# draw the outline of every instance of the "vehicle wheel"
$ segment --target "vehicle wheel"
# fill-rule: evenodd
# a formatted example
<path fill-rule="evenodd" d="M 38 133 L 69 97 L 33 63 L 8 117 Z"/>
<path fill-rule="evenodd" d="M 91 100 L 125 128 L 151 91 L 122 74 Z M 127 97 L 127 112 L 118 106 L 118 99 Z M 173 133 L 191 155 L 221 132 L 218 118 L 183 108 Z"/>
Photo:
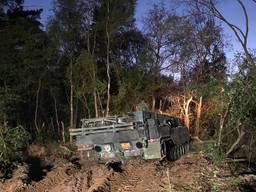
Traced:
<path fill-rule="evenodd" d="M 186 153 L 190 152 L 189 151 L 189 143 L 186 143 L 185 148 Z"/>
<path fill-rule="evenodd" d="M 180 147 L 180 157 L 184 154 L 183 149 L 183 145 L 180 145 L 179 149 Z"/>
<path fill-rule="evenodd" d="M 174 160 L 176 160 L 180 158 L 180 147 L 179 146 L 175 146 L 174 149 L 175 153 Z"/>
<path fill-rule="evenodd" d="M 172 161 L 173 157 L 173 151 L 170 143 L 169 142 L 165 142 L 164 145 L 164 150 L 163 150 L 165 153 L 166 158 L 168 161 Z"/>
<path fill-rule="evenodd" d="M 167 150 L 166 143 L 165 142 L 161 144 L 161 150 L 162 156 L 168 157 L 166 156 L 168 155 Z"/>
<path fill-rule="evenodd" d="M 179 147 L 179 158 L 184 154 L 183 151 L 183 146 L 181 144 Z"/>
<path fill-rule="evenodd" d="M 171 147 L 169 155 L 169 159 L 170 161 L 174 161 L 176 158 L 176 152 L 175 147 Z"/>
<path fill-rule="evenodd" d="M 185 142 L 184 147 L 184 154 L 188 153 L 187 152 L 187 144 Z"/>
<path fill-rule="evenodd" d="M 174 152 L 175 156 L 174 154 L 174 160 L 177 160 L 178 158 L 178 147 L 176 145 L 174 148 Z"/>
<path fill-rule="evenodd" d="M 185 149 L 184 145 L 181 145 L 182 153 L 183 156 L 185 153 Z"/>
<path fill-rule="evenodd" d="M 177 148 L 177 158 L 178 160 L 181 156 L 181 147 L 179 145 Z"/>

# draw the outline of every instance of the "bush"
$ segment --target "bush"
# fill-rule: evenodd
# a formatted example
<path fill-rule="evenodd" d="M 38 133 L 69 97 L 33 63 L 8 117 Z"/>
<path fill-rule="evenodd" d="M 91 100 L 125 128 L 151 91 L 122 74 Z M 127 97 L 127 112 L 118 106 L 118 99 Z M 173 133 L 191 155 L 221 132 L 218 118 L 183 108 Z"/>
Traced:
<path fill-rule="evenodd" d="M 209 144 L 206 149 L 205 151 L 204 149 L 204 156 L 209 159 L 214 163 L 217 165 L 221 165 L 223 161 L 224 161 L 226 157 L 225 155 L 221 150 L 216 144 Z"/>
<path fill-rule="evenodd" d="M 27 145 L 30 138 L 30 136 L 28 132 L 21 126 L 18 126 L 14 128 L 0 128 L 0 168 L 4 170 L 7 166 L 14 165 L 22 160 L 22 151 Z"/>

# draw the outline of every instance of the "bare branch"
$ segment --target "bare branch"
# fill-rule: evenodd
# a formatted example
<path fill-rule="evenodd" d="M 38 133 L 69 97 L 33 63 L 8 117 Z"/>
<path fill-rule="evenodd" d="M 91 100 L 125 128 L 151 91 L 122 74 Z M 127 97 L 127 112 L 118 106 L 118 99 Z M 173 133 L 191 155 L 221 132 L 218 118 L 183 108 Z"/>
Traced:
<path fill-rule="evenodd" d="M 213 3 L 212 0 L 210 0 L 210 5 L 209 9 L 211 10 L 215 17 L 216 17 L 221 20 L 228 25 L 235 34 L 235 35 L 238 39 L 241 44 L 243 45 L 244 43 L 243 38 L 242 40 L 241 35 L 244 39 L 245 35 L 241 29 L 235 25 L 229 22 L 223 15 L 216 7 Z"/>
<path fill-rule="evenodd" d="M 249 29 L 249 20 L 248 22 L 249 18 L 248 20 L 248 14 L 246 9 L 245 6 L 241 0 L 237 0 L 240 5 L 241 6 L 244 13 L 246 23 L 246 27 L 245 25 L 246 29 L 244 39 L 245 46 L 247 46 L 248 37 Z"/>
<path fill-rule="evenodd" d="M 245 32 L 243 32 L 243 30 L 236 25 L 227 20 L 224 15 L 220 12 L 216 6 L 215 2 L 212 0 L 194 0 L 192 4 L 194 3 L 194 7 L 196 3 L 198 8 L 199 6 L 197 5 L 201 5 L 201 7 L 205 8 L 217 18 L 224 22 L 234 33 L 236 37 L 241 45 L 245 53 L 247 59 L 250 65 L 255 66 L 255 63 L 248 49 L 247 45 L 249 30 L 249 20 L 247 11 L 245 6 L 242 0 L 236 0 L 239 4 L 243 11 L 243 12 L 245 19 Z M 204 13 L 207 11 L 203 10 L 199 10 L 201 11 L 201 14 L 210 14 L 208 13 Z M 256 3 L 256 0 L 254 0 L 252 1 Z M 191 5 L 191 0 L 190 3 L 189 5 Z"/>
<path fill-rule="evenodd" d="M 245 134 L 245 133 L 241 127 L 240 129 L 241 123 L 239 118 L 237 121 L 236 127 L 238 135 L 237 139 L 236 140 L 232 145 L 228 151 L 226 153 L 227 156 L 232 153 L 237 146 L 238 145 Z"/>

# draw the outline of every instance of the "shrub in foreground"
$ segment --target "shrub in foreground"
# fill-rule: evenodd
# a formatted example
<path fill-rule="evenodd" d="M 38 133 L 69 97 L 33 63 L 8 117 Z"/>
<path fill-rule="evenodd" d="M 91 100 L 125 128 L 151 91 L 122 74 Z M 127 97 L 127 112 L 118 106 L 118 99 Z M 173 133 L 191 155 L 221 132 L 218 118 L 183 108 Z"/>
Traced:
<path fill-rule="evenodd" d="M 3 170 L 7 168 L 8 167 L 15 165 L 22 160 L 22 151 L 27 145 L 30 138 L 30 136 L 28 132 L 21 126 L 16 126 L 18 127 L 10 128 L 11 127 L 5 128 L 1 128 L 0 126 L 0 169 Z"/>

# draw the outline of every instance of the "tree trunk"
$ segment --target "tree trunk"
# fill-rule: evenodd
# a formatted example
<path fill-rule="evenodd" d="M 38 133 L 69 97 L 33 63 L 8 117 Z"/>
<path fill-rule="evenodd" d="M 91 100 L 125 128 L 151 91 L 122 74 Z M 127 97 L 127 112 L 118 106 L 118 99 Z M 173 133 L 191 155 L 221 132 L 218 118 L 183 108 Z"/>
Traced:
<path fill-rule="evenodd" d="M 239 118 L 237 121 L 236 129 L 237 129 L 238 136 L 236 140 L 232 145 L 228 151 L 226 152 L 226 156 L 230 156 L 228 155 L 233 152 L 237 145 L 239 144 L 245 133 L 242 128 L 241 130 L 240 127 L 240 123 L 241 125 L 240 120 Z"/>
<path fill-rule="evenodd" d="M 73 122 L 73 127 L 76 127 L 77 125 L 78 113 L 79 113 L 78 109 L 79 111 L 78 106 L 78 100 L 76 97 L 74 103 L 75 103 L 74 107 Z"/>
<path fill-rule="evenodd" d="M 66 143 L 65 134 L 65 127 L 63 122 L 61 120 L 62 134 L 62 140 L 64 144 Z M 70 138 L 70 142 L 72 142 L 72 138 Z"/>
<path fill-rule="evenodd" d="M 109 3 L 108 1 L 107 10 L 108 11 L 107 14 L 106 28 L 107 44 L 107 48 L 106 53 L 107 53 L 106 57 L 107 61 L 106 65 L 107 69 L 107 75 L 108 79 L 107 86 L 107 101 L 106 112 L 106 116 L 109 116 L 110 98 L 111 100 L 110 91 L 111 85 L 110 68 L 110 57 L 109 59 L 110 53 L 110 35 L 108 30 L 109 16 Z"/>
<path fill-rule="evenodd" d="M 3 128 L 6 129 L 7 129 L 8 125 L 7 116 L 5 113 L 3 116 Z"/>
<path fill-rule="evenodd" d="M 220 146 L 221 144 L 222 137 L 222 133 L 224 125 L 224 118 L 221 114 L 220 120 L 220 124 L 218 136 L 218 141 L 217 145 Z"/>
<path fill-rule="evenodd" d="M 96 89 L 95 88 L 93 94 L 94 98 L 94 102 L 95 114 L 96 119 L 99 115 L 98 114 L 98 110 L 97 97 Z"/>
<path fill-rule="evenodd" d="M 160 101 L 159 106 L 159 111 L 162 111 L 162 104 L 163 106 L 162 102 L 163 104 L 162 99 L 160 99 L 159 103 Z"/>
<path fill-rule="evenodd" d="M 54 103 L 55 117 L 57 128 L 58 137 L 60 134 L 60 128 L 58 114 L 57 103 L 56 98 L 54 94 L 52 94 L 53 96 Z"/>
<path fill-rule="evenodd" d="M 202 105 L 202 95 L 199 100 L 199 102 L 197 106 L 196 112 L 196 116 L 195 129 L 194 136 L 197 137 L 199 136 L 200 124 L 201 115 Z"/>
<path fill-rule="evenodd" d="M 186 98 L 184 96 L 184 107 L 183 105 L 184 109 L 184 123 L 187 128 L 190 129 L 190 125 L 189 112 L 189 106 L 191 102 L 193 97 L 191 96 L 186 102 Z"/>
<path fill-rule="evenodd" d="M 218 136 L 218 141 L 217 145 L 220 146 L 221 145 L 222 137 L 222 132 L 224 127 L 224 123 L 227 115 L 228 113 L 228 109 L 227 109 L 224 114 L 225 115 L 221 115 L 220 120 L 220 124 Z"/>
<path fill-rule="evenodd" d="M 254 142 L 254 136 L 252 133 L 251 137 L 249 147 L 248 162 L 249 160 L 248 166 L 248 170 L 251 166 L 251 162 L 253 154 L 253 150 L 254 151 L 252 147 L 252 145 Z"/>
<path fill-rule="evenodd" d="M 103 113 L 104 109 L 103 108 L 101 99 L 99 94 L 97 90 L 96 92 L 97 98 L 99 103 L 101 115 L 105 114 Z"/>
<path fill-rule="evenodd" d="M 73 100 L 73 87 L 74 89 L 73 85 L 74 87 L 73 82 L 73 64 L 71 60 L 71 64 L 70 79 L 70 128 L 73 128 L 73 123 L 74 119 L 73 121 L 74 115 L 73 117 L 74 113 Z"/>
<path fill-rule="evenodd" d="M 150 110 L 155 111 L 156 100 L 155 96 L 153 96 L 152 101 L 152 109 Z"/>
<path fill-rule="evenodd" d="M 93 57 L 94 55 L 94 53 L 96 41 L 96 37 L 95 33 L 94 36 L 93 40 L 94 38 L 93 44 L 92 51 L 90 51 L 90 31 L 86 32 L 88 33 L 87 38 L 87 50 L 89 54 L 90 52 Z M 97 91 L 96 87 L 94 87 L 93 95 L 94 99 L 94 103 L 95 115 L 96 118 L 99 116 L 98 113 L 97 95 L 96 91 Z M 96 82 L 96 70 L 95 63 L 92 63 L 93 67 L 93 81 Z"/>
<path fill-rule="evenodd" d="M 36 103 L 35 110 L 34 119 L 35 127 L 37 131 L 38 134 L 40 131 L 38 125 L 37 116 L 38 118 L 38 111 L 39 99 L 39 95 L 41 87 L 41 79 L 39 79 L 38 83 L 38 87 L 36 95 Z"/>

